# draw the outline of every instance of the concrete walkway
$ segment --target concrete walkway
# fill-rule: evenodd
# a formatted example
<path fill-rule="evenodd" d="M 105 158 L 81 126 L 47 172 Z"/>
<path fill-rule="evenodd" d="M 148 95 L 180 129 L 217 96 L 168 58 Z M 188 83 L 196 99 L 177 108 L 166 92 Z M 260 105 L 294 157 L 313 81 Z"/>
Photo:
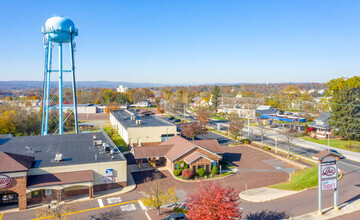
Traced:
<path fill-rule="evenodd" d="M 263 202 L 272 200 L 280 198 L 298 193 L 300 192 L 298 191 L 293 191 L 276 189 L 264 187 L 260 188 L 252 189 L 245 191 L 241 192 L 239 195 L 241 199 L 252 202 Z"/>
<path fill-rule="evenodd" d="M 303 215 L 296 217 L 293 218 L 296 220 L 314 220 L 312 219 L 322 220 L 335 218 L 344 215 L 349 214 L 353 212 L 358 211 L 360 210 L 360 200 L 356 200 L 354 201 L 348 202 L 340 205 L 338 211 L 334 210 L 333 207 L 329 208 L 323 209 L 323 215 L 318 215 L 317 211 L 313 212 Z"/>

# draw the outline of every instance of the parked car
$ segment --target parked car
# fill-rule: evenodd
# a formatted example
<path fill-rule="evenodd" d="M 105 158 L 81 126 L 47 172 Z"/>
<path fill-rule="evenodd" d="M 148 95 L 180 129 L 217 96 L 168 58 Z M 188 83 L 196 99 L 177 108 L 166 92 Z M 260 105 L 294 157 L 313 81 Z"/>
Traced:
<path fill-rule="evenodd" d="M 338 152 L 338 151 L 331 149 L 327 149 L 327 150 L 336 154 L 339 156 L 339 159 L 345 159 L 345 156 Z"/>
<path fill-rule="evenodd" d="M 182 213 L 175 213 L 177 214 L 172 214 L 163 219 L 164 220 L 185 220 L 187 219 L 185 215 Z"/>
<path fill-rule="evenodd" d="M 174 116 L 171 116 L 167 119 L 172 120 L 176 119 L 175 118 Z"/>
<path fill-rule="evenodd" d="M 177 122 L 181 122 L 181 120 L 179 119 L 175 119 L 174 122 L 176 123 Z"/>

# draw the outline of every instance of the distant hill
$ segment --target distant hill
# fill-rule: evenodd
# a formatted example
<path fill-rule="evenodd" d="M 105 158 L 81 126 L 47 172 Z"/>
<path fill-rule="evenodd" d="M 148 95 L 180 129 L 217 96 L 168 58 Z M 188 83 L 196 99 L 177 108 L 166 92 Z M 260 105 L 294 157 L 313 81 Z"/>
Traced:
<path fill-rule="evenodd" d="M 172 86 L 174 86 L 170 84 L 150 83 L 141 83 L 121 82 L 99 81 L 77 81 L 76 84 L 77 88 L 116 88 L 120 85 L 123 85 L 130 88 L 156 87 Z M 0 81 L 0 90 L 6 90 L 31 89 L 35 89 L 42 88 L 43 86 L 43 82 L 41 81 Z M 68 81 L 64 81 L 64 87 L 70 87 L 72 82 Z M 58 85 L 58 82 L 52 81 L 50 86 L 54 86 Z"/>

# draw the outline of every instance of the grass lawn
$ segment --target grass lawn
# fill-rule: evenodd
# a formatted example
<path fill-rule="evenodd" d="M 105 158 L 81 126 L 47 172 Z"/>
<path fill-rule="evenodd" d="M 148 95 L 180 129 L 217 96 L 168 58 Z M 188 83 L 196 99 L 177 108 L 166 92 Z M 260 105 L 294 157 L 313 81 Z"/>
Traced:
<path fill-rule="evenodd" d="M 122 145 L 123 147 L 123 152 L 128 151 L 129 151 L 129 149 L 126 143 L 125 142 L 117 132 L 115 129 L 110 126 L 108 126 L 104 128 L 104 130 L 108 135 L 114 143 L 117 147 L 118 146 Z"/>
<path fill-rule="evenodd" d="M 308 188 L 314 187 L 318 185 L 318 166 L 313 167 L 302 170 L 298 170 L 295 172 L 291 174 L 291 179 L 290 181 L 286 183 L 282 183 L 270 186 L 269 187 L 269 188 L 273 188 L 287 190 L 299 191 Z"/>
<path fill-rule="evenodd" d="M 330 146 L 346 150 L 348 150 L 356 152 L 360 152 L 360 150 L 352 149 L 344 146 L 349 144 L 349 141 L 345 140 L 334 139 L 330 139 Z M 306 136 L 301 138 L 307 141 L 313 142 L 315 143 L 322 144 L 327 146 L 328 144 L 328 139 L 315 139 L 311 137 Z M 351 141 L 351 143 L 358 145 L 360 145 L 360 141 Z"/>
<path fill-rule="evenodd" d="M 226 121 L 224 120 L 228 121 L 228 120 L 225 116 L 221 117 L 222 116 L 218 116 L 216 117 L 212 117 L 211 119 L 219 120 L 223 120 Z"/>

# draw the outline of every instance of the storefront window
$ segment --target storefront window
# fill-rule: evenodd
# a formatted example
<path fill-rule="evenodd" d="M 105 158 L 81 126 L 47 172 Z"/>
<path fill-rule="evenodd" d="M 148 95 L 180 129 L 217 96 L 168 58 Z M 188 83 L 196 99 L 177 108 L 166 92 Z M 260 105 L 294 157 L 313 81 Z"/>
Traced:
<path fill-rule="evenodd" d="M 31 193 L 32 197 L 32 198 L 36 198 L 41 197 L 41 191 L 34 191 Z"/>

